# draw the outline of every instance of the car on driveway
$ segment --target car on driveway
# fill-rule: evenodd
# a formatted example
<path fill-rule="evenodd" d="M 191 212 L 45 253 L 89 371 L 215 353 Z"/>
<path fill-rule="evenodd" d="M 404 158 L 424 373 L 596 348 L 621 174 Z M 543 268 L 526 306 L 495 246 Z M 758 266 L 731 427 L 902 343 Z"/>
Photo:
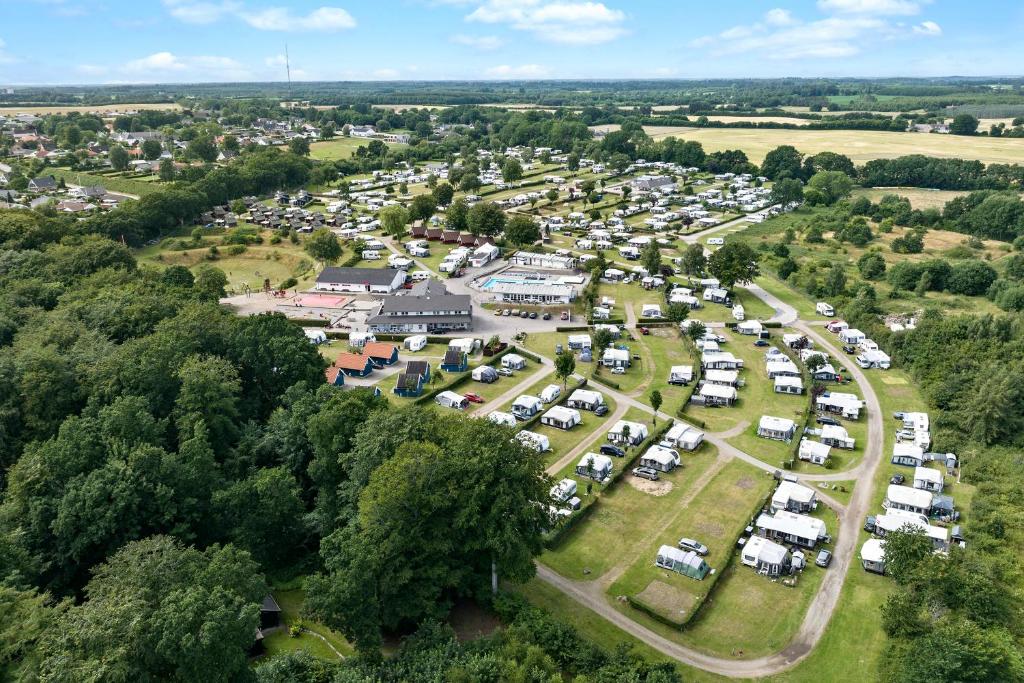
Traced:
<path fill-rule="evenodd" d="M 467 400 L 473 403 L 484 403 L 484 399 L 480 396 L 472 392 L 467 392 L 464 396 Z"/>
<path fill-rule="evenodd" d="M 905 477 L 903 474 L 897 473 L 890 478 L 890 484 L 898 485 L 902 485 L 905 481 Z"/>
<path fill-rule="evenodd" d="M 646 336 L 650 334 L 650 332 L 649 328 L 645 327 L 640 327 L 639 330 L 641 334 Z"/>
<path fill-rule="evenodd" d="M 611 374 L 616 375 L 622 375 L 626 374 L 626 372 L 625 368 L 621 367 L 615 367 L 611 370 Z"/>
<path fill-rule="evenodd" d="M 507 308 L 502 310 L 501 315 L 506 317 L 510 315 L 511 311 Z"/>
<path fill-rule="evenodd" d="M 766 347 L 770 345 L 769 342 L 763 339 L 759 339 L 753 342 L 753 343 L 755 347 Z"/>
<path fill-rule="evenodd" d="M 656 481 L 660 478 L 658 471 L 650 467 L 637 467 L 632 470 L 632 475 L 652 481 Z"/>
<path fill-rule="evenodd" d="M 496 370 L 498 375 L 506 377 L 510 377 L 514 376 L 514 372 L 507 368 L 500 368 Z"/>
<path fill-rule="evenodd" d="M 841 422 L 835 418 L 823 415 L 819 415 L 816 419 L 816 422 L 821 425 L 841 426 Z"/>
<path fill-rule="evenodd" d="M 678 543 L 678 547 L 683 550 L 692 551 L 702 556 L 706 556 L 709 551 L 706 546 L 693 539 L 687 538 L 682 538 Z"/>
<path fill-rule="evenodd" d="M 563 311 L 560 316 L 560 320 L 566 321 L 570 319 L 570 316 L 568 311 Z"/>
<path fill-rule="evenodd" d="M 876 518 L 873 516 L 867 516 L 865 522 L 863 530 L 873 534 L 876 529 Z"/>
<path fill-rule="evenodd" d="M 608 455 L 618 457 L 625 457 L 625 452 L 622 448 L 615 446 L 611 444 L 603 444 L 600 448 L 600 453 L 603 455 Z"/>
<path fill-rule="evenodd" d="M 815 563 L 818 567 L 826 568 L 830 565 L 832 558 L 832 554 L 830 551 L 822 549 L 818 554 L 816 558 Z"/>
<path fill-rule="evenodd" d="M 545 312 L 542 317 L 543 320 L 549 320 L 551 319 L 551 315 L 549 312 Z"/>
<path fill-rule="evenodd" d="M 609 411 L 608 406 L 603 403 L 593 410 L 595 416 L 602 416 L 606 415 Z"/>

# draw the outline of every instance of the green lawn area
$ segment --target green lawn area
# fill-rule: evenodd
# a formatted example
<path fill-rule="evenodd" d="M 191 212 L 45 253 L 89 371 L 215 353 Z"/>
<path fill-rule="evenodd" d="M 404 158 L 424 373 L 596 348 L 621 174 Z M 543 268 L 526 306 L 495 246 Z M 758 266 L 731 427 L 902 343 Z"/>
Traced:
<path fill-rule="evenodd" d="M 666 617 L 682 621 L 690 618 L 714 586 L 715 575 L 709 575 L 701 582 L 655 566 L 654 559 L 661 544 L 675 546 L 681 536 L 691 537 L 708 546 L 709 554 L 706 559 L 711 568 L 720 572 L 734 550 L 734 540 L 772 488 L 775 482 L 756 469 L 740 461 L 732 461 L 721 470 L 687 506 L 678 510 L 670 523 L 637 553 L 635 561 L 608 590 L 608 596 L 627 595 L 637 597 Z M 629 612 L 630 617 L 641 623 L 674 635 L 679 634 L 627 605 L 615 602 L 617 608 Z"/>
<path fill-rule="evenodd" d="M 317 657 L 330 661 L 339 661 L 337 656 L 330 645 L 343 656 L 351 656 L 355 651 L 342 636 L 322 624 L 304 619 L 300 617 L 305 596 L 304 590 L 299 589 L 286 590 L 274 591 L 273 595 L 282 609 L 282 622 L 285 628 L 271 634 L 265 639 L 264 643 L 268 657 L 296 650 L 304 650 Z M 291 637 L 286 628 L 299 621 L 307 631 L 311 631 L 322 637 L 307 633 L 303 633 L 296 637 Z"/>
<path fill-rule="evenodd" d="M 310 157 L 319 160 L 332 160 L 347 159 L 352 157 L 360 146 L 366 146 L 370 143 L 370 139 L 339 137 L 327 141 L 315 142 L 310 145 Z M 389 148 L 400 149 L 407 147 L 407 145 L 394 143 L 386 143 Z"/>
<path fill-rule="evenodd" d="M 43 175 L 51 174 L 58 179 L 63 178 L 68 185 L 101 185 L 111 192 L 129 194 L 141 197 L 160 190 L 161 188 L 159 184 L 129 177 L 111 177 L 58 168 L 48 168 Z"/>
<path fill-rule="evenodd" d="M 565 542 L 541 556 L 540 560 L 566 577 L 578 580 L 595 580 L 617 565 L 631 562 L 656 529 L 675 514 L 680 500 L 691 491 L 693 482 L 708 468 L 717 456 L 717 450 L 706 442 L 696 452 L 682 454 L 683 466 L 670 473 L 663 473 L 659 482 L 647 483 L 627 474 L 608 491 L 601 492 L 597 508 L 573 530 Z"/>
<path fill-rule="evenodd" d="M 538 423 L 530 430 L 548 437 L 551 445 L 551 452 L 545 454 L 545 459 L 549 465 L 555 462 L 581 443 L 592 439 L 595 434 L 599 435 L 602 441 L 604 435 L 611 424 L 608 420 L 616 408 L 616 402 L 606 395 L 605 401 L 610 411 L 604 416 L 596 416 L 592 411 L 580 410 L 582 423 L 567 431 Z M 554 381 L 548 383 L 558 383 L 553 375 L 546 378 Z M 550 408 L 555 404 L 546 404 L 544 412 Z M 573 392 L 573 384 L 570 383 L 568 391 Z"/>
<path fill-rule="evenodd" d="M 691 365 L 695 366 L 699 364 L 691 355 L 689 350 L 692 346 L 689 341 L 684 341 L 675 326 L 667 327 L 650 328 L 650 334 L 637 337 L 642 348 L 646 352 L 645 358 L 649 357 L 650 371 L 644 389 L 643 397 L 637 397 L 645 403 L 649 403 L 651 393 L 656 389 L 662 396 L 663 402 L 658 415 L 675 415 L 689 394 L 690 388 L 668 384 L 670 368 L 675 365 Z"/>

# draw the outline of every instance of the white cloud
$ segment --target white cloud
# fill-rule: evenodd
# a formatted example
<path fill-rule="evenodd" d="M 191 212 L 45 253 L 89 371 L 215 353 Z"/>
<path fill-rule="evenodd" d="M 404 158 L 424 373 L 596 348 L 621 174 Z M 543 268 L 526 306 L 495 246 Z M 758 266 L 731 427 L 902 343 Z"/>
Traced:
<path fill-rule="evenodd" d="M 913 27 L 913 32 L 920 35 L 933 36 L 938 36 L 942 35 L 942 28 L 935 22 L 929 20 Z"/>
<path fill-rule="evenodd" d="M 604 3 L 588 1 L 578 2 L 557 0 L 553 2 L 548 0 L 487 0 L 465 17 L 466 21 L 493 24 L 504 24 L 515 30 L 530 32 L 540 40 L 571 45 L 598 44 L 611 41 L 625 34 L 623 24 L 627 16 L 621 10 L 609 8 Z"/>
<path fill-rule="evenodd" d="M 321 7 L 305 15 L 294 15 L 289 8 L 275 7 L 253 12 L 242 12 L 238 15 L 252 27 L 260 30 L 277 31 L 308 31 L 329 32 L 353 28 L 357 25 L 355 20 L 345 9 L 334 7 Z"/>
<path fill-rule="evenodd" d="M 504 43 L 499 37 L 490 35 L 484 36 L 472 36 L 459 34 L 451 37 L 451 42 L 475 48 L 481 50 L 493 50 L 501 47 Z"/>
<path fill-rule="evenodd" d="M 882 15 L 910 15 L 917 14 L 923 4 L 927 4 L 931 0 L 818 0 L 818 6 L 822 11 L 849 14 Z"/>
<path fill-rule="evenodd" d="M 171 16 L 183 22 L 193 24 L 208 24 L 213 23 L 226 16 L 235 14 L 241 7 L 239 3 L 232 0 L 225 0 L 221 2 L 212 2 L 188 0 L 163 0 L 163 4 L 167 7 Z"/>
<path fill-rule="evenodd" d="M 145 57 L 130 61 L 125 64 L 126 70 L 139 72 L 152 71 L 171 71 L 184 69 L 185 65 L 173 53 L 166 51 L 154 53 Z"/>
<path fill-rule="evenodd" d="M 775 8 L 768 11 L 765 15 L 765 22 L 770 25 L 779 26 L 786 26 L 794 24 L 795 21 L 790 11 L 782 8 Z"/>
<path fill-rule="evenodd" d="M 270 57 L 265 58 L 264 62 L 266 66 L 274 68 L 282 68 L 286 66 L 288 59 L 285 54 L 277 54 Z"/>
<path fill-rule="evenodd" d="M 503 79 L 535 79 L 548 77 L 551 73 L 549 68 L 536 64 L 524 64 L 519 66 L 504 65 L 500 65 L 489 68 L 485 71 L 485 75 L 490 78 Z"/>
<path fill-rule="evenodd" d="M 138 80 L 149 82 L 172 76 L 180 80 L 217 80 L 221 81 L 248 80 L 252 78 L 252 74 L 241 62 L 229 57 L 205 55 L 195 56 L 180 56 L 168 51 L 162 51 L 125 63 L 122 69 L 123 73 Z"/>

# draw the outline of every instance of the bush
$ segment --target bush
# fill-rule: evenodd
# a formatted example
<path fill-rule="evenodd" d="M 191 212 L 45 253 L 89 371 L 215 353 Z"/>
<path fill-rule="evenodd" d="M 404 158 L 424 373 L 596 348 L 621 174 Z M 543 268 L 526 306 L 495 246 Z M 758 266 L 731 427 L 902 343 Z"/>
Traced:
<path fill-rule="evenodd" d="M 227 250 L 227 254 L 235 256 L 242 254 L 247 250 L 247 246 L 244 244 L 231 244 Z"/>

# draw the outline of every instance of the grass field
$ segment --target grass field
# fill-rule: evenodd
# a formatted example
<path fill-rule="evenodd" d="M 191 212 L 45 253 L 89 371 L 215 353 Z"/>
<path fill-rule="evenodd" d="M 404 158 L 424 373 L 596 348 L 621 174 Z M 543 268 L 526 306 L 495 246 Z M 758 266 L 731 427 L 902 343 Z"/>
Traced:
<path fill-rule="evenodd" d="M 319 160 L 330 160 L 347 159 L 353 156 L 360 146 L 367 146 L 371 140 L 363 138 L 355 138 L 339 137 L 331 140 L 312 143 L 310 147 L 310 157 Z M 408 145 L 386 143 L 390 148 L 401 149 Z"/>
<path fill-rule="evenodd" d="M 131 111 L 151 110 L 168 111 L 177 111 L 183 109 L 180 105 L 173 103 L 144 103 L 140 104 L 74 105 L 32 106 L 13 105 L 0 107 L 0 114 L 18 114 L 22 113 L 39 115 L 54 114 L 61 114 L 73 112 L 88 113 L 101 113 L 114 112 L 121 113 Z"/>
<path fill-rule="evenodd" d="M 976 159 L 986 163 L 1024 163 L 1024 139 L 978 137 L 932 134 L 850 130 L 736 129 L 645 126 L 645 131 L 655 139 L 671 136 L 700 142 L 707 152 L 735 149 L 742 149 L 754 163 L 760 164 L 767 152 L 781 145 L 792 145 L 805 155 L 828 151 L 845 154 L 857 163 L 879 158 L 892 158 L 910 154 L 921 154 L 934 157 Z"/>
<path fill-rule="evenodd" d="M 300 589 L 274 591 L 274 596 L 282 610 L 282 629 L 269 635 L 264 642 L 268 658 L 289 651 L 304 650 L 315 656 L 328 661 L 339 661 L 335 650 L 343 656 L 348 656 L 354 653 L 353 649 L 342 636 L 321 624 L 304 620 L 300 616 L 305 597 L 304 591 Z M 296 637 L 289 636 L 287 627 L 299 622 L 310 633 L 303 633 Z"/>
<path fill-rule="evenodd" d="M 46 169 L 46 174 L 51 174 L 58 178 L 63 178 L 66 184 L 73 185 L 101 185 L 111 192 L 128 194 L 141 197 L 159 190 L 161 186 L 151 180 L 145 180 L 130 178 L 103 176 L 57 168 Z"/>
<path fill-rule="evenodd" d="M 959 196 L 969 194 L 965 191 L 935 190 L 930 189 L 894 187 L 895 188 L 859 188 L 853 191 L 853 197 L 865 196 L 873 202 L 878 202 L 883 196 L 894 194 L 908 199 L 913 208 L 922 210 L 932 208 L 942 210 L 947 202 Z"/>

